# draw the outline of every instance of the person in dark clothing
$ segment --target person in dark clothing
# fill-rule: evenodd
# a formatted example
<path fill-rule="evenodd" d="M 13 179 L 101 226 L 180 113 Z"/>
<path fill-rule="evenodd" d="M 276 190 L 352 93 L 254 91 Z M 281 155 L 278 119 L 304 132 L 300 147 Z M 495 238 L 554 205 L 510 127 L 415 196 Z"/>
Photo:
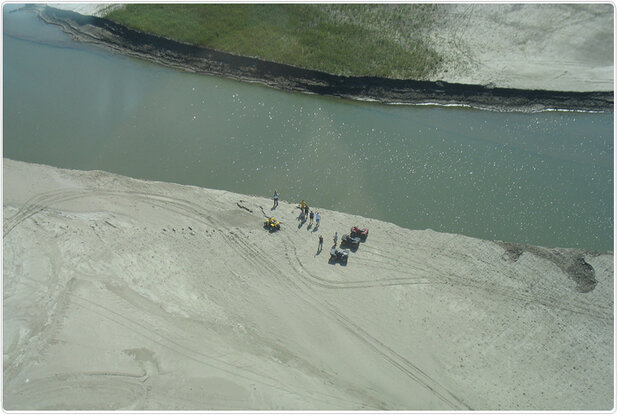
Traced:
<path fill-rule="evenodd" d="M 278 206 L 279 196 L 277 191 L 274 191 L 274 193 L 273 197 L 274 203 L 273 208 L 276 208 Z"/>

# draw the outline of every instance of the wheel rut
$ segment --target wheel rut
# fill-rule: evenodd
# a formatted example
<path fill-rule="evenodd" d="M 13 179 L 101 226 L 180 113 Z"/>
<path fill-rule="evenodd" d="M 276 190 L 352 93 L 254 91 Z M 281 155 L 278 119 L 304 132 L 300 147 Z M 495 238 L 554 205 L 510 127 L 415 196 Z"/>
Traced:
<path fill-rule="evenodd" d="M 373 255 L 381 259 L 366 258 L 368 262 L 386 262 L 397 265 L 386 267 L 387 271 L 411 276 L 389 278 L 382 280 L 361 280 L 335 281 L 316 275 L 304 265 L 290 236 L 281 244 L 287 261 L 283 264 L 268 260 L 269 256 L 259 247 L 237 233 L 233 233 L 220 227 L 216 218 L 206 213 L 200 205 L 189 201 L 164 195 L 134 191 L 81 190 L 64 189 L 40 194 L 30 199 L 12 216 L 4 220 L 3 231 L 4 238 L 21 223 L 53 205 L 80 198 L 91 197 L 137 197 L 158 207 L 198 222 L 220 231 L 226 244 L 248 263 L 278 277 L 279 281 L 298 297 L 314 308 L 316 312 L 326 316 L 349 332 L 392 366 L 416 383 L 425 388 L 452 409 L 473 410 L 468 404 L 449 389 L 434 379 L 409 360 L 369 333 L 331 304 L 316 297 L 313 288 L 338 289 L 368 289 L 402 285 L 429 284 L 454 284 L 483 290 L 493 295 L 499 295 L 520 302 L 535 302 L 546 306 L 591 316 L 603 320 L 611 318 L 603 310 L 586 305 L 562 302 L 551 296 L 530 295 L 499 286 L 465 278 L 454 273 L 447 273 L 433 266 L 385 254 L 375 249 Z M 246 373 L 240 368 L 220 362 L 176 342 L 170 338 L 157 338 L 152 327 L 141 326 L 138 322 L 132 321 L 107 309 L 104 316 L 140 332 L 152 341 L 200 363 L 212 366 L 236 376 L 290 393 L 298 393 L 253 373 Z M 103 306 L 85 301 L 71 294 L 82 306 L 95 310 Z M 433 279 L 423 277 L 424 273 L 433 273 Z M 404 270 L 419 269 L 415 274 Z"/>
<path fill-rule="evenodd" d="M 243 251 L 253 252 L 252 258 L 262 258 L 256 261 L 257 265 L 266 270 L 279 275 L 281 281 L 289 287 L 290 291 L 315 309 L 316 312 L 322 314 L 331 319 L 349 332 L 392 366 L 414 381 L 422 386 L 451 408 L 456 409 L 471 409 L 462 398 L 459 398 L 448 389 L 428 376 L 414 364 L 367 332 L 357 325 L 328 302 L 315 297 L 311 285 L 316 285 L 316 280 L 302 277 L 297 281 L 288 275 L 297 275 L 297 267 L 289 262 L 290 269 L 282 269 L 278 265 L 262 259 L 267 257 L 261 249 L 248 243 L 235 236 L 231 241 L 241 247 Z M 283 242 L 284 249 L 289 246 L 295 246 L 291 243 Z M 369 288 L 377 288 L 376 285 Z"/>

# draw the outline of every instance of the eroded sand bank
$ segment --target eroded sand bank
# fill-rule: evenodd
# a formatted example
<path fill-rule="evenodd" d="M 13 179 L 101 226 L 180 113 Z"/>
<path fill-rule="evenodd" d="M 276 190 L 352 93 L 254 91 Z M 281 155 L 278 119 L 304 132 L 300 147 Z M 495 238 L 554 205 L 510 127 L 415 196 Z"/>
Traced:
<path fill-rule="evenodd" d="M 613 6 L 609 4 L 442 4 L 436 9 L 435 23 L 423 36 L 442 57 L 442 67 L 427 79 L 397 80 L 383 78 L 338 76 L 189 45 L 130 30 L 107 20 L 85 15 L 101 15 L 108 5 L 95 3 L 92 7 L 68 4 L 42 9 L 40 16 L 47 22 L 57 24 L 77 40 L 96 44 L 114 51 L 179 69 L 257 83 L 284 90 L 334 96 L 357 100 L 369 100 L 387 103 L 462 105 L 488 110 L 533 112 L 547 110 L 613 111 L 614 78 L 614 35 Z"/>
<path fill-rule="evenodd" d="M 107 173 L 72 171 L 4 159 L 3 288 L 4 408 L 8 410 L 69 409 L 109 410 L 208 409 L 270 410 L 343 409 L 610 410 L 613 406 L 613 254 L 510 245 L 424 230 L 408 230 L 383 222 L 321 209 L 322 223 L 317 231 L 297 221 L 295 205 L 282 200 L 274 213 L 283 223 L 283 230 L 271 234 L 262 228 L 263 212 L 271 213 L 271 199 L 180 185 L 137 180 Z M 327 262 L 333 233 L 345 233 L 353 224 L 370 228 L 369 236 L 345 266 Z M 325 237 L 324 250 L 317 255 L 318 234 Z"/>
<path fill-rule="evenodd" d="M 455 83 L 487 85 L 492 84 L 498 87 L 568 91 L 612 91 L 614 87 L 614 15 L 613 4 L 578 3 L 516 4 L 505 3 L 493 4 L 458 3 L 454 4 L 443 4 L 437 9 L 436 22 L 428 36 L 433 46 L 444 58 L 444 67 L 431 79 Z M 51 7 L 74 11 L 86 15 L 103 16 L 108 9 L 121 5 L 110 3 L 51 3 Z"/>

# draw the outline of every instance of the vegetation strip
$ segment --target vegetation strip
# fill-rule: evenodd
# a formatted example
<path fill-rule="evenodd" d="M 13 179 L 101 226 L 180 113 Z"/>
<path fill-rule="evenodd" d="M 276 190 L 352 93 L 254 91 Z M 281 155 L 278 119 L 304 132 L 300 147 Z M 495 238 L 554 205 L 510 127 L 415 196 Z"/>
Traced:
<path fill-rule="evenodd" d="M 241 4 L 128 4 L 107 14 L 106 18 L 142 32 L 221 51 L 343 76 L 372 76 L 403 79 L 427 79 L 437 71 L 441 58 L 429 45 L 424 37 L 437 14 L 437 5 L 430 4 Z"/>
<path fill-rule="evenodd" d="M 243 81 L 258 82 L 278 89 L 328 95 L 358 100 L 372 100 L 385 103 L 463 105 L 492 110 L 533 112 L 547 110 L 613 111 L 613 92 L 566 92 L 501 88 L 492 88 L 476 85 L 453 84 L 438 82 L 393 79 L 377 77 L 362 77 L 342 76 L 226 53 L 140 32 L 106 19 L 82 15 L 74 12 L 45 7 L 39 14 L 45 21 L 59 25 L 78 40 L 95 43 L 125 54 L 140 57 L 164 65 L 189 71 L 226 77 Z"/>

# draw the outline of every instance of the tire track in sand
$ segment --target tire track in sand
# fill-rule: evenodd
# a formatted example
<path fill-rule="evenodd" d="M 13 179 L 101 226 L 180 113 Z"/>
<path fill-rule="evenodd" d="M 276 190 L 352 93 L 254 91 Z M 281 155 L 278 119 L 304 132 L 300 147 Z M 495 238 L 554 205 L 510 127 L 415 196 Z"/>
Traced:
<path fill-rule="evenodd" d="M 400 269 L 396 268 L 392 269 L 393 272 L 412 276 L 408 277 L 403 277 L 379 279 L 359 280 L 352 279 L 344 281 L 335 280 L 321 277 L 312 272 L 302 263 L 293 239 L 290 235 L 285 235 L 290 243 L 283 244 L 285 255 L 292 269 L 296 269 L 303 272 L 307 277 L 308 282 L 317 286 L 330 289 L 346 289 L 367 288 L 384 287 L 404 285 L 431 284 L 436 282 L 412 273 L 404 272 Z"/>
<path fill-rule="evenodd" d="M 290 278 L 279 268 L 278 264 L 265 260 L 266 256 L 263 251 L 249 244 L 234 234 L 222 233 L 226 242 L 245 259 L 269 272 L 277 271 L 281 280 L 286 283 L 291 291 L 312 306 L 318 312 L 331 318 L 361 341 L 370 347 L 397 369 L 413 380 L 426 388 L 452 408 L 463 409 L 471 409 L 439 384 L 428 377 L 421 376 L 422 371 L 406 359 L 367 333 L 360 334 L 358 327 L 327 303 L 316 299 L 308 290 L 303 288 Z M 205 213 L 200 206 L 188 201 L 151 193 L 132 191 L 76 190 L 58 190 L 37 195 L 27 201 L 21 209 L 12 217 L 5 221 L 3 228 L 5 237 L 20 223 L 52 205 L 79 198 L 98 196 L 129 196 L 142 198 L 156 204 L 160 207 L 181 215 L 197 220 L 222 231 L 216 224 L 216 220 Z M 329 309 L 331 313 L 326 313 L 321 305 Z"/>
<path fill-rule="evenodd" d="M 216 225 L 216 219 L 205 213 L 203 208 L 199 205 L 189 201 L 158 194 L 134 191 L 76 190 L 69 189 L 49 192 L 39 194 L 30 199 L 20 208 L 16 214 L 6 220 L 3 227 L 5 237 L 19 224 L 47 208 L 60 203 L 80 198 L 113 196 L 120 197 L 137 197 L 172 213 L 198 221 L 220 231 L 233 249 L 237 246 L 231 243 L 226 231 Z M 171 338 L 162 335 L 156 327 L 147 327 L 106 307 L 75 295 L 70 295 L 76 304 L 120 325 L 138 332 L 144 337 L 163 347 L 167 348 L 194 361 L 225 371 L 232 375 L 254 382 L 297 396 L 300 395 L 323 404 L 324 400 L 311 394 L 305 394 L 296 389 L 288 388 L 276 379 L 226 362 L 203 354 L 199 351 L 182 345 Z M 329 398 L 343 401 L 350 404 L 365 406 L 365 402 L 355 402 L 336 396 L 324 395 Z M 242 252 L 236 251 L 247 260 L 252 259 Z M 154 335 L 158 334 L 159 338 Z"/>
<path fill-rule="evenodd" d="M 586 315 L 595 319 L 609 322 L 613 321 L 613 314 L 600 305 L 578 300 L 564 300 L 561 295 L 553 295 L 550 291 L 533 294 L 510 287 L 503 286 L 499 283 L 490 281 L 485 282 L 434 266 L 429 263 L 422 263 L 406 258 L 391 256 L 375 248 L 365 247 L 373 251 L 372 255 L 383 259 L 377 260 L 369 258 L 357 258 L 363 263 L 373 263 L 378 267 L 391 271 L 394 270 L 385 267 L 382 263 L 399 264 L 398 273 L 408 274 L 407 269 L 416 269 L 433 274 L 433 279 L 428 279 L 428 284 L 446 284 L 472 288 L 486 292 L 491 296 L 504 297 L 519 303 L 535 303 L 547 307 L 573 313 Z M 491 267 L 495 266 L 492 262 L 482 261 Z M 310 272 L 300 263 L 303 271 Z"/>
<path fill-rule="evenodd" d="M 314 296 L 307 280 L 303 278 L 299 279 L 305 287 L 301 286 L 288 276 L 286 271 L 281 270 L 278 264 L 268 261 L 265 253 L 258 247 L 253 246 L 242 239 L 235 236 L 230 241 L 239 245 L 242 251 L 248 251 L 253 253 L 252 257 L 255 264 L 266 271 L 279 274 L 281 280 L 288 285 L 293 293 L 313 307 L 316 311 L 332 319 L 394 367 L 408 377 L 428 390 L 440 400 L 453 409 L 473 409 L 465 403 L 463 399 L 458 397 L 448 389 L 428 375 L 414 364 L 363 329 L 329 303 L 323 300 L 319 300 Z M 293 275 L 296 270 L 292 269 Z"/>

